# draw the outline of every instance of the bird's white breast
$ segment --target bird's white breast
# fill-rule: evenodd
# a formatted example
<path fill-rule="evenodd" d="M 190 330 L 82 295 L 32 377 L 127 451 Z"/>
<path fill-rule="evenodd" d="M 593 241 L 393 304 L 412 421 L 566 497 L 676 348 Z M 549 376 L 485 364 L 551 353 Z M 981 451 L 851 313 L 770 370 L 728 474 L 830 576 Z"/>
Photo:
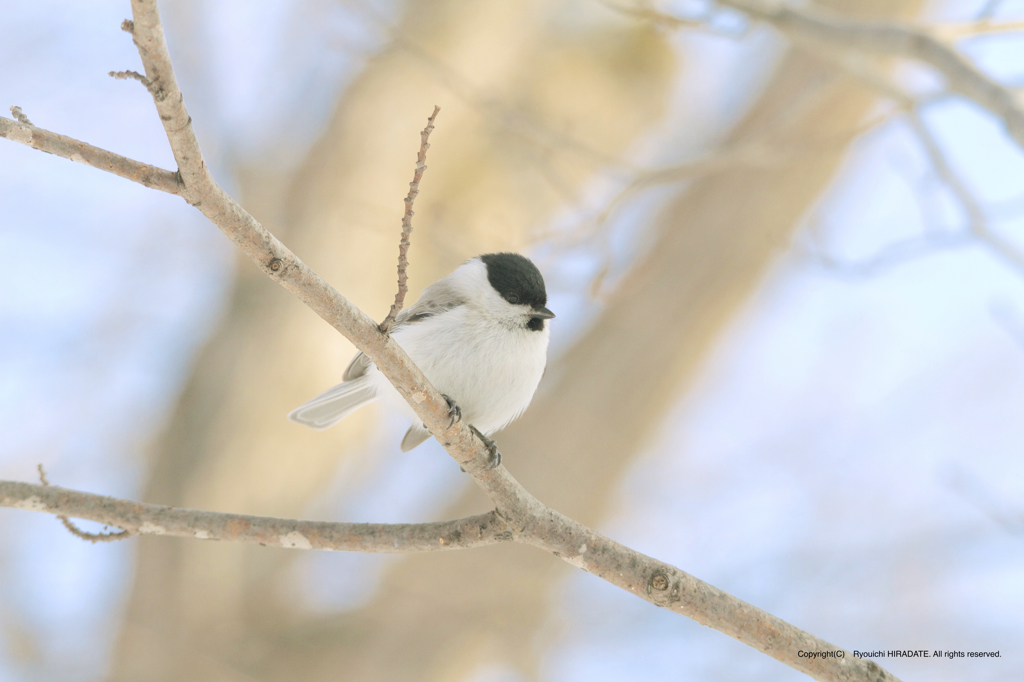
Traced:
<path fill-rule="evenodd" d="M 540 331 L 502 325 L 468 306 L 462 306 L 394 330 L 394 338 L 440 392 L 452 398 L 461 408 L 463 420 L 486 434 L 493 433 L 521 414 L 528 406 L 544 372 L 549 334 L 547 327 Z M 379 396 L 394 407 L 411 414 L 411 409 L 383 376 L 373 368 Z"/>

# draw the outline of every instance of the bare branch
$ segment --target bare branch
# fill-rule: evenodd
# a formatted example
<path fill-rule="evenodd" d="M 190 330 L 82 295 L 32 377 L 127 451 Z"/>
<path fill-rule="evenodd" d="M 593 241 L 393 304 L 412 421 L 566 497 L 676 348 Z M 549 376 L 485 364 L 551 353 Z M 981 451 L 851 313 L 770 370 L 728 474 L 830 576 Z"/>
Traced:
<path fill-rule="evenodd" d="M 1024 148 L 1024 111 L 1013 91 L 990 78 L 950 45 L 926 30 L 889 23 L 871 23 L 848 20 L 780 3 L 761 0 L 719 0 L 719 5 L 733 8 L 770 24 L 793 39 L 818 42 L 830 48 L 852 49 L 874 54 L 899 56 L 920 61 L 930 65 L 945 76 L 949 90 L 967 97 L 1001 118 L 1010 136 Z M 674 17 L 641 6 L 641 10 L 631 13 L 650 21 L 671 25 Z"/>
<path fill-rule="evenodd" d="M 124 528 L 139 534 L 163 535 L 305 549 L 383 553 L 403 553 L 468 548 L 510 541 L 532 545 L 550 552 L 570 564 L 587 571 L 646 600 L 714 628 L 820 681 L 843 682 L 854 680 L 888 682 L 897 680 L 870 660 L 855 658 L 852 654 L 811 635 L 676 568 L 632 550 L 544 506 L 544 514 L 511 522 L 497 511 L 455 521 L 419 524 L 361 524 L 303 521 L 210 512 L 139 503 L 60 488 L 0 480 L 0 506 L 84 518 Z"/>
<path fill-rule="evenodd" d="M 892 243 L 869 258 L 855 261 L 843 261 L 830 256 L 818 242 L 816 230 L 812 228 L 809 232 L 811 243 L 804 251 L 822 266 L 841 275 L 853 277 L 868 277 L 905 262 L 940 251 L 980 244 L 994 251 L 1019 270 L 1024 271 L 1024 252 L 990 228 L 988 218 L 977 198 L 952 166 L 937 140 L 922 118 L 921 106 L 870 71 L 850 72 L 885 95 L 892 97 L 906 107 L 907 118 L 911 129 L 920 142 L 938 179 L 949 189 L 966 214 L 967 226 L 952 232 L 925 234 Z"/>
<path fill-rule="evenodd" d="M 997 234 L 990 229 L 986 215 L 975 196 L 952 167 L 940 145 L 922 119 L 918 110 L 913 110 L 910 117 L 911 126 L 922 143 L 937 175 L 956 197 L 963 207 L 968 217 L 968 229 L 975 237 L 1018 268 L 1024 270 L 1024 254 L 1010 242 Z"/>
<path fill-rule="evenodd" d="M 412 230 L 413 204 L 419 192 L 418 187 L 426 167 L 425 163 L 426 153 L 430 146 L 428 142 L 429 136 L 434 128 L 433 123 L 440 109 L 436 104 L 427 124 L 421 134 L 421 143 L 417 158 L 417 162 L 409 192 L 405 199 L 405 212 L 403 216 L 398 265 L 398 290 L 393 304 L 387 316 L 380 324 L 380 331 L 385 334 L 389 332 L 398 314 L 403 308 L 405 296 L 408 292 L 407 281 L 407 273 L 408 263 L 407 256 L 410 245 L 410 238 Z"/>
<path fill-rule="evenodd" d="M 817 265 L 843 277 L 854 279 L 869 278 L 905 263 L 945 250 L 959 249 L 978 243 L 972 234 L 962 231 L 946 234 L 928 234 L 917 236 L 891 243 L 869 257 L 855 260 L 843 260 L 830 255 L 821 245 L 817 236 L 817 230 L 812 227 L 808 232 L 811 244 L 805 245 L 797 245 L 795 250 L 800 254 L 809 258 Z"/>
<path fill-rule="evenodd" d="M 68 517 L 64 515 L 58 515 L 57 518 L 72 535 L 92 543 L 116 541 L 130 537 L 133 534 L 127 530 L 122 530 L 117 532 L 105 533 L 89 533 L 82 530 L 72 523 Z M 38 468 L 39 477 L 42 486 L 47 487 L 51 486 L 49 482 L 42 464 L 38 464 Z"/>
<path fill-rule="evenodd" d="M 11 107 L 20 121 L 16 122 L 0 117 L 0 137 L 20 143 L 38 150 L 97 168 L 114 174 L 150 188 L 176 195 L 180 194 L 182 188 L 176 174 L 166 170 L 130 159 L 71 138 L 36 127 L 31 124 L 18 107 Z"/>
<path fill-rule="evenodd" d="M 948 89 L 971 99 L 1003 120 L 1008 133 L 1024 147 L 1024 112 L 1012 91 L 990 78 L 950 45 L 923 30 L 891 24 L 862 23 L 830 17 L 781 5 L 770 6 L 765 3 L 748 0 L 722 0 L 721 4 L 733 7 L 768 22 L 785 33 L 819 41 L 830 45 L 846 47 L 873 53 L 906 57 L 925 62 L 946 76 Z"/>
<path fill-rule="evenodd" d="M 494 512 L 452 521 L 417 524 L 383 524 L 304 521 L 202 511 L 135 502 L 51 486 L 0 480 L 0 506 L 55 514 L 60 518 L 75 517 L 119 527 L 129 534 L 173 536 L 292 548 L 373 553 L 404 553 L 437 551 L 484 546 L 510 540 L 511 536 L 506 523 Z"/>
<path fill-rule="evenodd" d="M 696 179 L 738 167 L 757 168 L 767 168 L 780 167 L 790 161 L 803 155 L 816 153 L 838 147 L 845 147 L 850 140 L 891 118 L 894 112 L 884 112 L 855 127 L 806 144 L 794 145 L 784 149 L 770 143 L 775 132 L 771 128 L 758 138 L 739 146 L 727 146 L 713 153 L 674 166 L 652 169 L 642 173 L 637 173 L 610 199 L 593 219 L 587 236 L 599 235 L 604 232 L 605 238 L 600 246 L 604 252 L 602 265 L 592 280 L 590 287 L 590 297 L 596 300 L 602 298 L 605 281 L 611 269 L 612 257 L 605 227 L 616 209 L 636 194 L 657 185 Z M 568 239 L 580 241 L 585 236 L 582 229 L 578 234 Z"/>
<path fill-rule="evenodd" d="M 953 168 L 941 146 L 922 118 L 922 109 L 935 98 L 916 99 L 887 79 L 883 73 L 858 55 L 839 53 L 822 43 L 806 42 L 801 45 L 874 90 L 881 96 L 894 101 L 901 111 L 906 112 L 912 130 L 921 143 L 936 175 L 949 189 L 963 208 L 967 216 L 967 229 L 960 233 L 941 235 L 929 235 L 899 242 L 888 247 L 880 254 L 864 261 L 843 263 L 826 256 L 819 248 L 815 255 L 824 266 L 846 274 L 858 276 L 870 275 L 881 269 L 939 249 L 953 248 L 980 241 L 1019 269 L 1024 270 L 1024 253 L 1010 242 L 991 230 L 988 219 L 980 203 L 968 186 Z"/>
<path fill-rule="evenodd" d="M 768 169 L 778 167 L 802 155 L 818 153 L 839 147 L 845 147 L 851 140 L 891 117 L 888 112 L 870 119 L 852 129 L 840 132 L 825 139 L 813 140 L 804 145 L 781 148 L 771 143 L 772 131 L 768 131 L 762 138 L 739 146 L 728 146 L 706 155 L 676 165 L 650 169 L 636 174 L 605 206 L 594 221 L 596 228 L 600 228 L 617 208 L 636 193 L 655 186 L 695 179 L 739 167 L 758 169 Z"/>
<path fill-rule="evenodd" d="M 132 0 L 134 27 L 132 34 L 153 87 L 153 99 L 178 165 L 182 184 L 181 196 L 198 209 L 219 228 L 269 276 L 289 291 L 363 351 L 399 390 L 431 432 L 468 472 L 484 471 L 489 461 L 487 449 L 462 422 L 450 427 L 447 403 L 394 341 L 380 332 L 378 325 L 311 270 L 275 237 L 227 195 L 211 176 L 204 161 L 172 69 L 156 5 L 153 0 Z"/>

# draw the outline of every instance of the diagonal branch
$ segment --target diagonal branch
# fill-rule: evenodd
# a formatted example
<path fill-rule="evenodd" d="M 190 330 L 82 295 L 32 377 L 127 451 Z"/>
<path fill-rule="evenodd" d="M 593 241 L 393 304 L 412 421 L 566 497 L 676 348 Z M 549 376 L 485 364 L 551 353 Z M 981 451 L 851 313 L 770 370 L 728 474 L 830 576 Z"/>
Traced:
<path fill-rule="evenodd" d="M 381 332 L 375 322 L 329 285 L 224 192 L 212 177 L 204 160 L 172 68 L 155 0 L 132 0 L 134 22 L 126 21 L 122 27 L 132 35 L 143 62 L 155 104 L 176 161 L 183 186 L 179 194 L 219 228 L 269 276 L 294 295 L 347 338 L 375 364 L 396 387 L 430 431 L 468 472 L 484 470 L 488 463 L 487 450 L 467 426 L 457 423 L 449 428 L 448 405 L 396 342 Z"/>
<path fill-rule="evenodd" d="M 73 517 L 120 527 L 130 534 L 173 536 L 291 548 L 372 553 L 407 553 L 437 551 L 484 546 L 510 540 L 511 536 L 506 523 L 494 512 L 446 522 L 411 524 L 343 523 L 293 520 L 186 509 L 136 502 L 51 486 L 0 480 L 0 506 L 55 514 L 62 518 Z"/>
<path fill-rule="evenodd" d="M 488 450 L 463 421 L 451 426 L 447 403 L 400 347 L 369 318 L 310 269 L 222 190 L 208 172 L 173 72 L 155 0 L 132 0 L 134 22 L 126 21 L 122 28 L 132 34 L 144 65 L 149 88 L 178 165 L 179 194 L 215 224 L 267 274 L 345 336 L 381 370 L 445 449 L 474 479 L 497 507 L 492 514 L 451 522 L 459 532 L 480 528 L 485 519 L 496 524 L 494 541 L 504 540 L 507 531 L 514 541 L 538 547 L 644 599 L 716 629 L 818 680 L 833 682 L 863 681 L 886 682 L 897 679 L 869 660 L 860 659 L 678 569 L 619 544 L 540 503 L 500 465 L 491 470 Z M 248 533 L 257 517 L 196 512 L 99 497 L 56 488 L 0 481 L 0 505 L 96 520 L 132 531 L 184 535 L 219 532 L 223 539 L 312 548 L 318 532 L 327 532 L 327 526 L 292 520 L 262 519 L 264 531 Z M 340 524 L 362 538 L 373 534 L 365 524 Z M 398 526 L 374 526 L 395 542 Z M 150 526 L 141 520 L 144 513 L 154 513 L 161 523 Z M 359 548 L 364 540 L 339 538 L 339 542 L 352 542 L 351 550 Z"/>

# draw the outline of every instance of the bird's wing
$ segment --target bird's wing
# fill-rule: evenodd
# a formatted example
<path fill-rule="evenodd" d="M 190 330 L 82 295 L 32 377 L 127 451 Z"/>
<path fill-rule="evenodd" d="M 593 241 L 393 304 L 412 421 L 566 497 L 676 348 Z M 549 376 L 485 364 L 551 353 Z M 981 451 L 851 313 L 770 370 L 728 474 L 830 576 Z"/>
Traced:
<path fill-rule="evenodd" d="M 415 304 L 397 315 L 395 329 L 417 322 L 460 306 L 466 302 L 464 297 L 452 287 L 450 280 L 446 277 L 427 288 Z"/>
<path fill-rule="evenodd" d="M 427 288 L 416 303 L 412 306 L 400 312 L 396 317 L 392 332 L 396 331 L 402 327 L 422 321 L 428 318 L 460 306 L 465 303 L 465 299 L 451 287 L 447 277 Z M 343 376 L 343 381 L 350 381 L 366 374 L 372 361 L 361 352 L 353 358 Z"/>

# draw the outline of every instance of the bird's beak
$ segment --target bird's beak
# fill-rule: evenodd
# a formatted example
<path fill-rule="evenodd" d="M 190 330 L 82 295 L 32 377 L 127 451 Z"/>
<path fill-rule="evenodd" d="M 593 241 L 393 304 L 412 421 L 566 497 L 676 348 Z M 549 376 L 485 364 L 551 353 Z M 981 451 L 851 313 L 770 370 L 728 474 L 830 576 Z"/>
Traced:
<path fill-rule="evenodd" d="M 535 306 L 531 314 L 531 318 L 536 319 L 548 319 L 555 318 L 555 314 L 547 308 L 543 306 Z"/>

